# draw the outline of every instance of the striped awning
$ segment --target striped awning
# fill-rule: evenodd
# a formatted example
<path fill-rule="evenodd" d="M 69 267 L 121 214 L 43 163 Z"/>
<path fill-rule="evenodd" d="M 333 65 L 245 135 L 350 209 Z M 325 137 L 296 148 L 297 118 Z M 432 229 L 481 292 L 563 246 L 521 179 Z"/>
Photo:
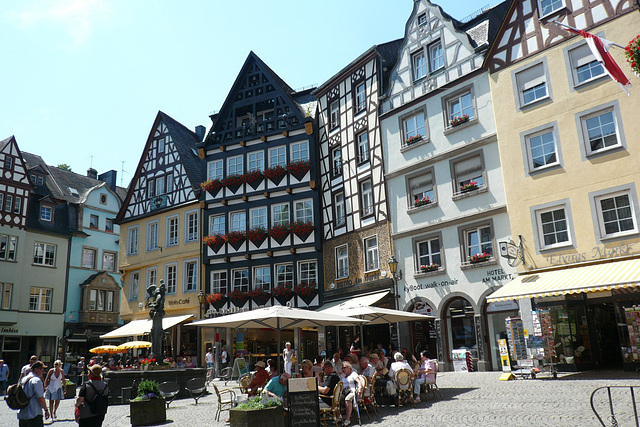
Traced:
<path fill-rule="evenodd" d="M 628 260 L 604 263 L 523 275 L 519 276 L 486 298 L 488 302 L 501 301 L 535 297 L 539 298 L 581 293 L 597 292 L 635 287 L 640 285 L 640 258 Z"/>

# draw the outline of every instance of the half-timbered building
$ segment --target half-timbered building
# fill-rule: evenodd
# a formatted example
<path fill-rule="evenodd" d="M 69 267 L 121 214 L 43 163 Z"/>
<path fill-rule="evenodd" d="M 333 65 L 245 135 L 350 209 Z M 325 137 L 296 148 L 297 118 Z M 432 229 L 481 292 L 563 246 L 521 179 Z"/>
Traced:
<path fill-rule="evenodd" d="M 384 176 L 383 152 L 378 117 L 380 101 L 386 90 L 389 75 L 397 58 L 398 49 L 402 39 L 371 47 L 314 91 L 318 101 L 319 152 L 322 202 L 322 227 L 324 270 L 324 303 L 329 304 L 359 296 L 370 295 L 366 300 L 377 299 L 383 307 L 395 308 L 393 296 L 393 281 L 386 262 L 391 256 L 389 213 Z M 327 328 L 327 352 L 332 355 L 340 347 L 348 347 L 356 331 L 351 328 L 334 328 Z M 388 325 L 365 326 L 363 342 L 385 343 L 390 341 Z"/>
<path fill-rule="evenodd" d="M 295 92 L 252 51 L 244 63 L 220 111 L 211 117 L 212 124 L 199 152 L 206 162 L 207 179 L 204 197 L 203 234 L 207 236 L 204 243 L 205 284 L 208 304 L 207 316 L 277 304 L 288 304 L 302 308 L 318 306 L 322 298 L 318 291 L 318 283 L 322 283 L 321 222 L 318 182 L 316 134 L 314 124 L 315 104 L 311 89 Z M 275 335 L 267 337 L 247 333 L 236 337 L 236 351 L 242 354 L 244 346 L 255 354 L 276 354 Z M 309 331 L 312 336 L 303 340 L 305 346 L 300 349 L 316 355 L 316 335 Z M 213 341 L 214 336 L 205 336 L 205 341 Z M 282 337 L 293 342 L 289 334 Z M 231 336 L 227 334 L 227 342 L 231 343 Z"/>

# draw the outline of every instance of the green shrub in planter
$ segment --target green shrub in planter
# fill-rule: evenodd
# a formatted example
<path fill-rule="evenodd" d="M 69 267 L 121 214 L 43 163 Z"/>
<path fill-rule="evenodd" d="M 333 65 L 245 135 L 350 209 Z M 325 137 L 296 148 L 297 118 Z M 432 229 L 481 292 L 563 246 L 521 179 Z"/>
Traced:
<path fill-rule="evenodd" d="M 283 407 L 283 400 L 276 397 L 262 397 L 256 396 L 230 410 L 230 422 L 233 427 L 284 427 L 285 422 Z"/>
<path fill-rule="evenodd" d="M 160 424 L 166 422 L 166 409 L 165 400 L 161 395 L 156 381 L 150 380 L 142 380 L 138 386 L 136 398 L 130 401 L 130 421 L 133 426 L 152 425 Z"/>

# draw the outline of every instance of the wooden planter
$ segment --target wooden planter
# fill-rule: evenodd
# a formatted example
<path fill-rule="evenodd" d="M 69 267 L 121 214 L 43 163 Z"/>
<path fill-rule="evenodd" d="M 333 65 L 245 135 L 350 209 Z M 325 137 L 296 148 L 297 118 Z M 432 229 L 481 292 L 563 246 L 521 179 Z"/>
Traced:
<path fill-rule="evenodd" d="M 153 399 L 138 401 L 130 401 L 130 421 L 133 426 L 140 426 L 157 425 L 166 422 L 166 407 L 164 399 L 160 398 L 161 399 Z"/>
<path fill-rule="evenodd" d="M 284 427 L 285 423 L 284 412 L 282 406 L 275 407 L 256 410 L 246 410 L 230 409 L 230 425 L 233 427 Z"/>

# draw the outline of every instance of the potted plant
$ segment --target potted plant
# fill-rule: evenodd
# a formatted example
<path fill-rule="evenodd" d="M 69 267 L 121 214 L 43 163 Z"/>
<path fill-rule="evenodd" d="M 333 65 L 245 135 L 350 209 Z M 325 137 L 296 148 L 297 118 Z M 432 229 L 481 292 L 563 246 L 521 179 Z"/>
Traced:
<path fill-rule="evenodd" d="M 256 247 L 260 247 L 267 238 L 268 237 L 268 233 L 266 229 L 262 227 L 254 227 L 247 232 L 247 236 L 248 240 L 252 242 Z"/>
<path fill-rule="evenodd" d="M 226 187 L 233 193 L 235 193 L 240 187 L 243 183 L 244 179 L 242 175 L 231 175 L 229 176 L 228 176 L 222 180 L 222 184 Z"/>
<path fill-rule="evenodd" d="M 253 171 L 247 172 L 244 176 L 243 174 L 244 183 L 248 184 L 252 189 L 256 190 L 261 182 L 263 181 L 264 177 L 264 173 L 260 170 L 255 170 Z"/>
<path fill-rule="evenodd" d="M 423 273 L 433 271 L 435 271 L 439 269 L 439 265 L 434 263 L 430 264 L 424 265 L 420 265 L 420 271 Z"/>
<path fill-rule="evenodd" d="M 249 296 L 248 292 L 246 292 L 238 290 L 233 290 L 235 291 L 231 291 L 228 295 L 229 300 L 236 306 L 240 308 L 241 307 L 245 304 Z"/>
<path fill-rule="evenodd" d="M 276 225 L 270 228 L 269 235 L 281 246 L 290 233 L 290 227 L 288 223 L 284 224 Z"/>
<path fill-rule="evenodd" d="M 640 77 L 640 35 L 639 35 L 629 42 L 629 44 L 625 48 L 625 55 L 628 62 L 632 70 L 636 76 Z"/>
<path fill-rule="evenodd" d="M 414 207 L 418 207 L 426 205 L 431 203 L 432 202 L 428 195 L 424 197 L 419 199 L 420 198 L 416 198 L 414 201 L 413 205 Z"/>
<path fill-rule="evenodd" d="M 64 399 L 75 398 L 76 396 L 77 384 L 74 383 L 67 378 L 65 378 L 66 386 L 66 390 L 64 394 Z"/>
<path fill-rule="evenodd" d="M 478 263 L 486 261 L 490 259 L 491 258 L 491 254 L 484 252 L 483 253 L 477 254 L 474 255 L 469 257 L 469 262 L 472 263 Z"/>
<path fill-rule="evenodd" d="M 310 169 L 310 161 L 298 161 L 287 164 L 287 168 L 288 172 L 298 180 L 301 180 L 304 176 Z"/>
<path fill-rule="evenodd" d="M 284 305 L 290 300 L 293 295 L 293 289 L 292 284 L 283 284 L 277 286 L 272 289 L 272 294 L 280 304 Z"/>
<path fill-rule="evenodd" d="M 225 242 L 225 237 L 219 234 L 215 234 L 213 235 L 209 235 L 204 237 L 202 241 L 206 245 L 210 248 L 215 252 L 218 252 Z"/>
<path fill-rule="evenodd" d="M 291 232 L 298 236 L 304 242 L 314 230 L 314 225 L 310 222 L 306 223 L 301 221 L 297 221 L 292 223 L 290 227 Z"/>
<path fill-rule="evenodd" d="M 455 116 L 454 118 L 449 121 L 449 123 L 451 127 L 455 127 L 463 123 L 468 122 L 470 118 L 468 114 L 464 114 L 460 116 Z"/>
<path fill-rule="evenodd" d="M 240 427 L 252 427 L 258 425 L 265 425 L 277 427 L 284 427 L 285 418 L 283 408 L 283 400 L 277 397 L 262 396 L 255 396 L 242 403 L 234 408 L 230 409 L 230 425 Z"/>
<path fill-rule="evenodd" d="M 249 292 L 249 295 L 254 302 L 258 305 L 262 305 L 266 304 L 269 300 L 272 294 L 261 286 Z"/>
<path fill-rule="evenodd" d="M 140 364 L 143 370 L 166 370 L 170 368 L 170 364 L 164 360 L 158 361 L 154 358 L 145 358 L 140 361 Z"/>
<path fill-rule="evenodd" d="M 215 196 L 218 192 L 223 186 L 223 185 L 220 179 L 214 179 L 212 180 L 207 180 L 204 182 L 200 184 L 201 188 L 205 191 L 209 192 L 212 196 Z"/>
<path fill-rule="evenodd" d="M 417 142 L 422 140 L 423 138 L 424 137 L 420 134 L 417 134 L 406 139 L 404 144 L 408 146 L 414 144 Z"/>
<path fill-rule="evenodd" d="M 223 307 L 226 304 L 227 300 L 227 295 L 223 293 L 210 293 L 205 296 L 205 302 L 213 306 L 214 308 L 219 309 Z"/>
<path fill-rule="evenodd" d="M 130 401 L 130 421 L 133 426 L 157 425 L 166 422 L 166 409 L 165 400 L 161 395 L 156 381 L 150 380 L 142 380 L 138 386 L 136 398 Z"/>
<path fill-rule="evenodd" d="M 476 181 L 470 181 L 469 183 L 460 185 L 460 192 L 463 193 L 464 193 L 475 190 L 479 188 Z"/>
<path fill-rule="evenodd" d="M 308 306 L 312 302 L 314 298 L 317 294 L 317 287 L 315 282 L 303 282 L 296 285 L 294 289 L 295 294 L 298 295 Z"/>
<path fill-rule="evenodd" d="M 224 237 L 226 242 L 230 244 L 235 250 L 239 250 L 242 245 L 246 239 L 246 232 L 242 231 L 231 231 L 226 233 Z"/>
<path fill-rule="evenodd" d="M 280 184 L 284 176 L 286 175 L 287 171 L 283 166 L 278 166 L 267 168 L 264 173 L 264 176 L 271 181 L 276 185 Z"/>

